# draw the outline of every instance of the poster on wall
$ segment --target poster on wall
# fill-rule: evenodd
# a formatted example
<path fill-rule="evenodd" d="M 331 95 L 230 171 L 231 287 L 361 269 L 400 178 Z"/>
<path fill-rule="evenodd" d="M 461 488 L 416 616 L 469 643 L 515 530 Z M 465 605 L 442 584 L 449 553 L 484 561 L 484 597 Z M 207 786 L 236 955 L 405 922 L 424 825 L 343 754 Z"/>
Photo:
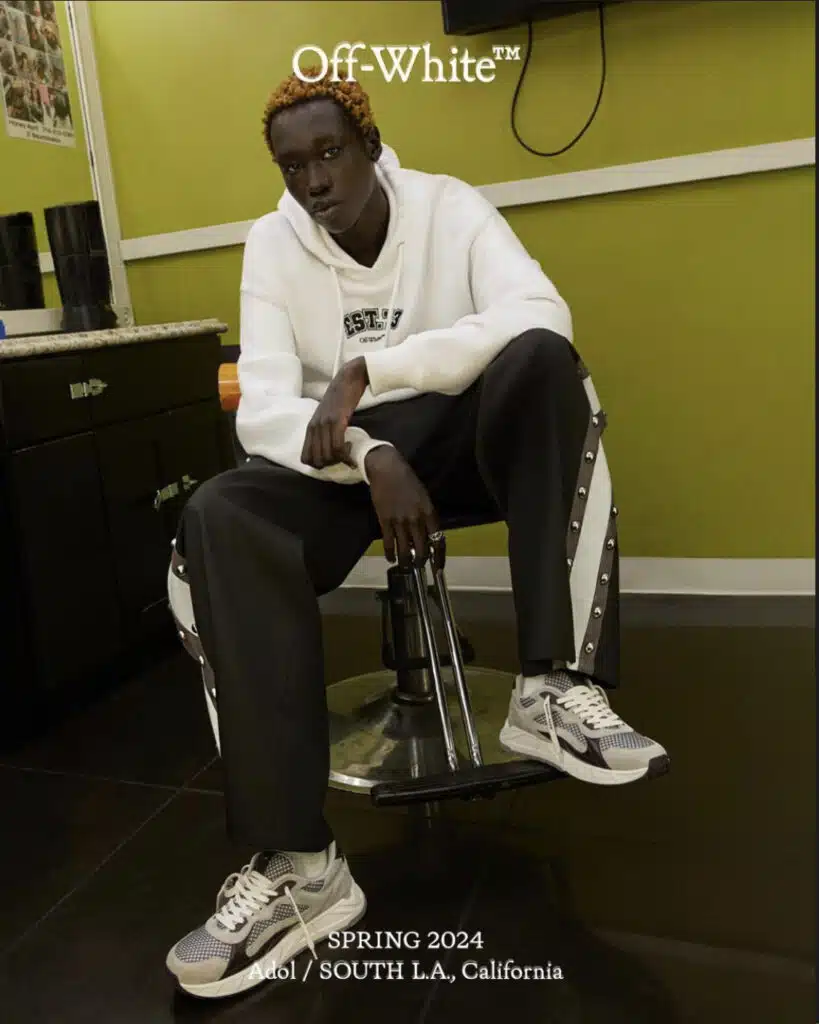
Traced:
<path fill-rule="evenodd" d="M 75 130 L 67 89 L 65 62 L 56 16 L 56 4 L 50 0 L 0 0 L 0 79 L 7 134 L 12 137 L 65 146 L 75 146 Z"/>

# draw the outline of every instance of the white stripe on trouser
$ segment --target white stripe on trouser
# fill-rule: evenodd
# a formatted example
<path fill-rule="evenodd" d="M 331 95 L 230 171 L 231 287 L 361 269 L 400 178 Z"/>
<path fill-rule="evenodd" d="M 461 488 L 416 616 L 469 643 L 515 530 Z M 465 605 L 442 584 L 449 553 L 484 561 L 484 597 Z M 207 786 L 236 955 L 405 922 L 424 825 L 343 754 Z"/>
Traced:
<path fill-rule="evenodd" d="M 589 626 L 611 514 L 613 493 L 611 479 L 602 441 L 597 444 L 593 474 L 589 487 L 577 545 L 570 571 L 570 590 L 573 618 L 576 660 L 568 667 L 578 669 L 583 653 L 583 642 Z M 600 404 L 590 377 L 586 377 L 583 382 L 590 405 L 590 417 L 602 412 Z"/>
<path fill-rule="evenodd" d="M 186 638 L 189 643 L 197 634 L 189 584 L 173 572 L 173 561 L 168 568 L 167 585 L 170 609 L 178 628 L 183 634 L 183 644 Z M 218 717 L 216 703 L 208 684 L 207 669 L 203 662 L 203 658 L 200 654 L 199 660 L 207 712 L 214 737 L 217 753 L 221 755 Z"/>

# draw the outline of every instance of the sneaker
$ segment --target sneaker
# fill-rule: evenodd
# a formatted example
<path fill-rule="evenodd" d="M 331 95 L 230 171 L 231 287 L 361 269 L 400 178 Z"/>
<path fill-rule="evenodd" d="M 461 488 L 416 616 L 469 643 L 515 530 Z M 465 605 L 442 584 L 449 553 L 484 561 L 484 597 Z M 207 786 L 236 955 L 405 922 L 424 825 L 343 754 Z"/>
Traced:
<path fill-rule="evenodd" d="M 234 995 L 254 987 L 269 978 L 307 948 L 315 955 L 315 944 L 325 939 L 332 933 L 352 926 L 362 918 L 366 909 L 365 895 L 354 881 L 345 858 L 337 850 L 334 841 L 326 852 L 326 865 L 321 874 L 309 876 L 303 873 L 298 858 L 292 855 L 257 853 L 241 871 L 228 876 L 217 897 L 215 914 L 202 926 L 182 938 L 168 953 L 165 964 L 182 990 L 198 997 L 215 998 Z"/>
<path fill-rule="evenodd" d="M 591 682 L 561 670 L 537 678 L 541 684 L 537 692 L 524 695 L 522 677 L 518 676 L 512 694 L 507 718 L 500 734 L 501 745 L 510 752 L 545 762 L 582 781 L 605 785 L 618 785 L 663 774 L 669 770 L 669 758 L 665 749 L 657 742 L 636 732 L 611 709 L 605 689 Z"/>

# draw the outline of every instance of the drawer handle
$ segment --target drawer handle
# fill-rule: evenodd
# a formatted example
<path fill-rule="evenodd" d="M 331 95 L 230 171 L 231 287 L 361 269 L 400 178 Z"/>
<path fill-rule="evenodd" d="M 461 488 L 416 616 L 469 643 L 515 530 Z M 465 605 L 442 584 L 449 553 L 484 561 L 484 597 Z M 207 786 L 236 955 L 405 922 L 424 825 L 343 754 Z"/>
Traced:
<path fill-rule="evenodd" d="M 158 511 L 164 502 L 171 500 L 179 494 L 179 484 L 175 482 L 164 487 L 156 492 L 153 503 L 154 510 Z"/>
<path fill-rule="evenodd" d="M 71 400 L 83 399 L 100 395 L 109 386 L 108 383 L 96 378 L 91 378 L 88 382 L 74 382 L 69 385 Z"/>

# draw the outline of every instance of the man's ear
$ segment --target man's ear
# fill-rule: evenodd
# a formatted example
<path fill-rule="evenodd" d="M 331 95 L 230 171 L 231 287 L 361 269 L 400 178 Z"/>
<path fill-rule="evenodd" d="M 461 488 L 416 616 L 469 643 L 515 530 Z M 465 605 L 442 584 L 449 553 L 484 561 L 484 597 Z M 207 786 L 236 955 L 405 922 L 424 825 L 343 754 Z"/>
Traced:
<path fill-rule="evenodd" d="M 383 148 L 379 131 L 377 127 L 373 126 L 367 133 L 365 143 L 367 154 L 370 160 L 375 163 L 379 160 L 383 152 Z"/>

